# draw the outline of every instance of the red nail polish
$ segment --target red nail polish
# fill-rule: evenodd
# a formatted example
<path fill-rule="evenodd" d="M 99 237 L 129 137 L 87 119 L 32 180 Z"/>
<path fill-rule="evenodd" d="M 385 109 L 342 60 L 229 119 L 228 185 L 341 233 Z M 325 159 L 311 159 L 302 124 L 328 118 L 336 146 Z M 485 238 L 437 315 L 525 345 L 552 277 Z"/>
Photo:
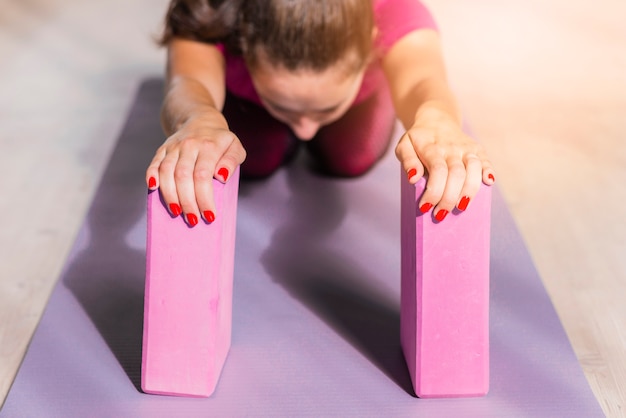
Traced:
<path fill-rule="evenodd" d="M 426 213 L 427 212 L 431 209 L 433 205 L 430 203 L 424 203 L 420 208 L 420 210 L 422 213 Z"/>
<path fill-rule="evenodd" d="M 215 216 L 213 212 L 209 210 L 203 212 L 204 214 L 204 216 L 207 221 L 207 222 L 211 223 L 215 220 Z"/>
<path fill-rule="evenodd" d="M 222 177 L 224 181 L 226 181 L 229 175 L 229 171 L 227 168 L 223 167 L 218 170 L 218 175 Z"/>
<path fill-rule="evenodd" d="M 442 210 L 439 210 L 435 217 L 435 219 L 439 222 L 443 221 L 449 212 L 446 210 L 441 209 Z"/>
<path fill-rule="evenodd" d="M 182 212 L 182 211 L 179 205 L 175 203 L 172 203 L 169 205 L 171 213 L 175 216 L 179 216 Z"/>
<path fill-rule="evenodd" d="M 193 226 L 197 225 L 198 221 L 198 219 L 196 215 L 191 213 L 186 215 L 189 225 L 193 227 Z"/>
<path fill-rule="evenodd" d="M 412 168 L 407 172 L 407 176 L 409 180 L 417 174 L 417 170 L 415 168 Z"/>
<path fill-rule="evenodd" d="M 156 187 L 156 179 L 153 177 L 151 177 L 149 178 L 148 187 L 151 189 Z"/>
<path fill-rule="evenodd" d="M 463 196 L 460 201 L 457 207 L 459 210 L 464 211 L 465 211 L 470 201 L 470 198 L 467 196 Z"/>
<path fill-rule="evenodd" d="M 488 176 L 489 179 L 493 182 L 495 182 L 495 178 L 493 174 L 490 173 Z"/>

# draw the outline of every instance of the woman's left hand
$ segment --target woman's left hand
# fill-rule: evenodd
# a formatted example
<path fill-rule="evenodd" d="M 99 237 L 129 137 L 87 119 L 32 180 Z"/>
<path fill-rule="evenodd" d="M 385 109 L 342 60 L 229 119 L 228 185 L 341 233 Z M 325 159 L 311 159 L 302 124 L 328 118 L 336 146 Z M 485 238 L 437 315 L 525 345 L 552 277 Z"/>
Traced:
<path fill-rule="evenodd" d="M 447 113 L 436 106 L 436 104 L 424 103 L 417 112 L 413 126 L 402 136 L 397 145 L 395 152 L 403 167 L 411 184 L 415 184 L 424 174 L 428 174 L 427 186 L 419 203 L 420 210 L 425 213 L 432 208 L 437 220 L 442 221 L 455 207 L 462 211 L 466 209 L 480 188 L 481 182 L 491 186 L 495 181 L 494 170 L 481 145 L 464 133 L 457 122 Z"/>

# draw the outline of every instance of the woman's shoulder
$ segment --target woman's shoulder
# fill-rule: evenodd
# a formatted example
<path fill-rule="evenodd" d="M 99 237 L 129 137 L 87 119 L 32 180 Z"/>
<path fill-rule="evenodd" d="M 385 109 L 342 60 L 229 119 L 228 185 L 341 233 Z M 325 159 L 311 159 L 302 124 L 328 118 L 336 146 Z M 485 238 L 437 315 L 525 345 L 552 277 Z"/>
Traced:
<path fill-rule="evenodd" d="M 424 25 L 434 25 L 434 20 L 430 11 L 420 0 L 373 0 L 373 5 L 374 13 L 377 19 L 392 19 L 399 23 L 407 21 L 412 21 Z"/>
<path fill-rule="evenodd" d="M 426 6 L 418 0 L 373 0 L 373 5 L 378 33 L 376 42 L 378 47 L 386 50 L 406 34 L 415 30 L 424 29 L 438 30 L 434 17 Z"/>

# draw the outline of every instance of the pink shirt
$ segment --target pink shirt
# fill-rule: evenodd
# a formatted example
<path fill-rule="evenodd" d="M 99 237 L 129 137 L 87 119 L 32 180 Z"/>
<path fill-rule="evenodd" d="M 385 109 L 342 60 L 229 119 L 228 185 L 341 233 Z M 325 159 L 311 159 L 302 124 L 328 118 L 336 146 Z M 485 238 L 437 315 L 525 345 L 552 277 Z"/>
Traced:
<path fill-rule="evenodd" d="M 373 0 L 376 25 L 378 30 L 378 35 L 375 41 L 375 47 L 382 56 L 400 39 L 410 32 L 420 29 L 430 29 L 437 30 L 436 23 L 427 8 L 420 2 L 416 0 Z M 229 54 L 224 52 L 226 63 L 226 86 L 229 92 L 237 96 L 258 104 L 262 104 L 251 80 L 248 70 L 242 57 Z M 368 68 L 364 76 L 360 90 L 355 99 L 354 103 L 358 103 L 369 96 L 374 90 L 384 82 L 384 75 L 379 60 L 375 60 Z"/>

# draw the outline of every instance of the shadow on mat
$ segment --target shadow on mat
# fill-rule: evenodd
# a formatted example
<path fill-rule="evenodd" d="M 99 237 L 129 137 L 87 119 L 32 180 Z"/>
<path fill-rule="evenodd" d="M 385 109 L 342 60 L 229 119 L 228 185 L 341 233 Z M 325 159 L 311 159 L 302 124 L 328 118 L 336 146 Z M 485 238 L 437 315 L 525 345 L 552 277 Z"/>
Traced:
<path fill-rule="evenodd" d="M 363 268 L 334 251 L 331 241 L 333 232 L 341 223 L 347 211 L 347 203 L 334 180 L 313 175 L 300 165 L 288 169 L 288 182 L 291 193 L 289 203 L 290 218 L 273 235 L 269 246 L 262 256 L 263 265 L 271 277 L 336 331 L 393 381 L 410 395 L 415 396 L 410 377 L 400 346 L 400 321 L 399 302 L 390 301 L 369 284 L 375 282 Z"/>
<path fill-rule="evenodd" d="M 102 336 L 138 391 L 141 385 L 142 332 L 143 324 L 143 305 L 145 274 L 145 252 L 130 247 L 126 241 L 128 233 L 144 216 L 146 205 L 145 169 L 151 160 L 157 147 L 163 142 L 164 138 L 159 122 L 159 115 L 162 98 L 163 84 L 162 79 L 148 79 L 140 85 L 130 112 L 96 193 L 86 219 L 87 247 L 75 257 L 63 276 L 63 282 L 70 289 Z"/>

